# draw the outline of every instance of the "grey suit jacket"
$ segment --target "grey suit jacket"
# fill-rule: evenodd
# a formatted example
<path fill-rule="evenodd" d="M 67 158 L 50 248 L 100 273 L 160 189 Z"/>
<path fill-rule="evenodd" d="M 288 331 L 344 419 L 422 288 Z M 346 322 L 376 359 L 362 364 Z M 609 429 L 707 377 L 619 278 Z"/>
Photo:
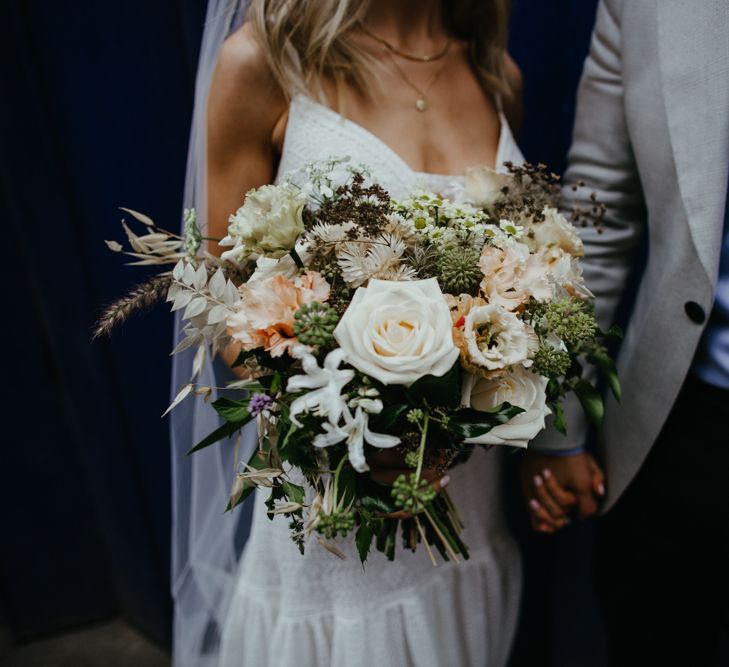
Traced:
<path fill-rule="evenodd" d="M 612 323 L 643 233 L 648 235 L 648 258 L 617 363 L 624 394 L 620 405 L 608 397 L 603 442 L 608 489 L 604 511 L 613 505 L 637 472 L 658 435 L 684 381 L 703 330 L 702 323 L 696 323 L 697 304 L 708 316 L 713 306 L 729 173 L 729 0 L 602 0 L 579 92 L 576 123 L 565 183 L 584 181 L 608 207 L 604 234 L 584 229 L 586 282 L 597 297 L 598 317 L 603 328 Z M 533 442 L 536 449 L 570 449 L 583 444 L 587 427 L 576 400 L 571 398 L 566 406 L 569 428 L 567 438 L 550 429 Z M 566 205 L 589 205 L 569 189 L 565 189 Z M 691 456 L 691 442 L 686 443 L 687 456 Z"/>

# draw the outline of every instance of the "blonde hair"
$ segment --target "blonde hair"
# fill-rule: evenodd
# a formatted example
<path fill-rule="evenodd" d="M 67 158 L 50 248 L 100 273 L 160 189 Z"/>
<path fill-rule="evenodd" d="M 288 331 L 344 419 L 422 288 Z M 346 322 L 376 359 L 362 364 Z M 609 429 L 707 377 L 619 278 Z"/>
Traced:
<path fill-rule="evenodd" d="M 262 45 L 275 78 L 287 96 L 300 92 L 313 92 L 320 97 L 324 95 L 321 83 L 326 77 L 332 78 L 340 95 L 345 83 L 352 83 L 365 93 L 371 92 L 373 57 L 363 50 L 352 37 L 352 31 L 366 16 L 369 0 L 252 0 L 248 16 Z M 442 0 L 444 15 L 448 29 L 452 36 L 467 43 L 471 63 L 484 88 L 493 94 L 509 95 L 511 91 L 505 68 L 509 0 Z"/>

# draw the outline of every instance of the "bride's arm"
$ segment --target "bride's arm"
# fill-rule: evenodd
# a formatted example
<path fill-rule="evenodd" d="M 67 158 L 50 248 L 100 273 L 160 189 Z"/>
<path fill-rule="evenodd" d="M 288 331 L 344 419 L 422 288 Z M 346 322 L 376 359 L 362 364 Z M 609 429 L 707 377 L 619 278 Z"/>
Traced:
<path fill-rule="evenodd" d="M 208 237 L 219 238 L 225 237 L 229 216 L 241 206 L 245 195 L 249 190 L 272 181 L 278 156 L 274 138 L 277 123 L 286 111 L 287 101 L 271 74 L 263 51 L 256 40 L 251 28 L 247 23 L 223 44 L 212 83 L 208 103 L 207 131 L 208 147 Z M 224 250 L 215 242 L 209 242 L 209 252 L 218 255 Z"/>
<path fill-rule="evenodd" d="M 287 108 L 287 100 L 270 73 L 265 55 L 255 38 L 249 25 L 245 25 L 234 34 L 223 45 L 211 85 L 207 111 L 208 207 L 208 237 L 219 239 L 225 237 L 229 216 L 242 205 L 245 194 L 250 190 L 272 181 L 278 157 L 275 136 L 276 129 Z M 225 361 L 231 366 L 238 357 L 238 347 L 232 344 L 222 354 Z M 214 241 L 210 241 L 207 248 L 212 254 L 220 255 L 224 249 Z"/>

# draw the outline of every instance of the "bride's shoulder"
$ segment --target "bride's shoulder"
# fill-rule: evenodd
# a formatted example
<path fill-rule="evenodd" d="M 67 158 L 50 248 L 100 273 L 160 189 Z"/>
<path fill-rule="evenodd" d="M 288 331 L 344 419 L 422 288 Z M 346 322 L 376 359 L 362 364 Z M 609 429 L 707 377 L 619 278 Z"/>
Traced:
<path fill-rule="evenodd" d="M 246 22 L 226 39 L 221 48 L 219 59 L 218 68 L 226 70 L 242 83 L 249 85 L 270 87 L 275 81 L 263 46 L 257 35 L 252 23 Z"/>
<path fill-rule="evenodd" d="M 253 134 L 257 135 L 270 133 L 287 107 L 287 100 L 271 70 L 266 54 L 251 24 L 246 23 L 224 41 L 220 51 L 212 83 L 208 110 L 210 122 L 219 127 L 221 132 L 229 125 L 233 125 L 238 133 Z"/>
<path fill-rule="evenodd" d="M 520 128 L 522 117 L 523 76 L 520 67 L 507 51 L 504 54 L 504 73 L 506 81 L 507 90 L 502 97 L 502 105 L 504 113 L 513 131 L 517 133 Z"/>

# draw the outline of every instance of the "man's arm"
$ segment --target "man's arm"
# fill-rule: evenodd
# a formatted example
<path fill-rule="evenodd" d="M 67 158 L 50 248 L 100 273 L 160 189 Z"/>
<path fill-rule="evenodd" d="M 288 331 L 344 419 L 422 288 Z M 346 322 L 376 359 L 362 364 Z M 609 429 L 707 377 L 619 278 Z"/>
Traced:
<path fill-rule="evenodd" d="M 563 194 L 564 207 L 576 207 L 588 212 L 594 205 L 589 194 L 596 193 L 598 201 L 607 207 L 602 233 L 591 227 L 579 229 L 585 245 L 584 272 L 587 285 L 595 294 L 598 320 L 602 328 L 608 329 L 612 324 L 630 272 L 634 254 L 645 226 L 645 206 L 626 121 L 624 101 L 624 84 L 621 47 L 621 21 L 623 0 L 602 0 L 599 5 L 590 53 L 586 61 L 579 90 L 575 127 Z M 570 504 L 564 501 L 561 506 L 549 500 L 544 494 L 555 481 L 572 495 L 581 516 L 588 516 L 597 510 L 596 497 L 604 494 L 602 474 L 590 455 L 580 453 L 587 436 L 587 423 L 578 399 L 572 394 L 564 402 L 568 433 L 566 437 L 550 427 L 530 445 L 522 463 L 522 481 L 526 498 L 530 501 L 534 527 L 547 533 L 563 524 L 563 516 Z M 583 182 L 586 186 L 573 191 L 571 184 Z M 550 484 L 546 483 L 544 470 L 549 471 Z"/>

